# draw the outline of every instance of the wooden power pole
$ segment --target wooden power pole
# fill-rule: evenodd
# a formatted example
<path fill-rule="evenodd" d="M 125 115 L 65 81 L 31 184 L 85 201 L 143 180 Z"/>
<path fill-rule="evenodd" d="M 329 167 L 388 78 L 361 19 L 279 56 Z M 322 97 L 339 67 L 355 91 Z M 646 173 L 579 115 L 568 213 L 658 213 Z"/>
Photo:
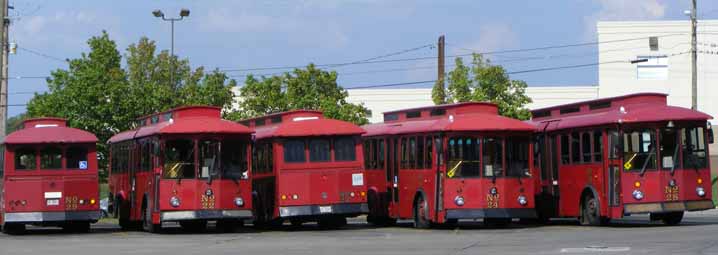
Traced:
<path fill-rule="evenodd" d="M 438 44 L 438 73 L 437 77 L 438 81 L 442 83 L 443 84 L 445 73 L 445 37 L 446 36 L 442 35 L 439 37 Z"/>
<path fill-rule="evenodd" d="M 2 16 L 2 24 L 0 27 L 0 34 L 2 37 L 0 40 L 1 45 L 0 52 L 1 50 L 0 73 L 0 141 L 4 141 L 4 137 L 6 136 L 6 132 L 8 113 L 8 41 L 8 30 L 10 21 L 8 17 L 8 0 L 0 0 L 2 1 L 0 13 Z"/>
<path fill-rule="evenodd" d="M 692 9 L 690 14 L 691 20 L 691 62 L 692 68 L 691 67 L 692 90 L 692 102 L 691 107 L 693 110 L 697 110 L 697 48 L 697 5 L 696 0 L 692 0 Z"/>

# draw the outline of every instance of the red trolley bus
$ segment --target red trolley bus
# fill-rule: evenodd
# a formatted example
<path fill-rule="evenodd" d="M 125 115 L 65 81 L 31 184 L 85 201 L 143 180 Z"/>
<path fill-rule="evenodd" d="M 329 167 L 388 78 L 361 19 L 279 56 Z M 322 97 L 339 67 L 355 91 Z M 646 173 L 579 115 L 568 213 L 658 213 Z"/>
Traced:
<path fill-rule="evenodd" d="M 216 220 L 219 227 L 230 230 L 252 216 L 251 205 L 251 183 L 249 179 L 249 168 L 252 130 L 239 124 L 221 119 L 221 109 L 216 107 L 194 106 L 179 108 L 141 118 L 137 124 L 138 128 L 120 133 L 109 139 L 110 154 L 109 167 L 111 171 L 109 179 L 111 204 L 115 215 L 119 218 L 119 224 L 124 228 L 131 228 L 141 223 L 144 230 L 154 232 L 161 230 L 162 222 L 179 222 L 182 227 L 189 230 L 203 230 L 209 221 Z"/>
<path fill-rule="evenodd" d="M 281 224 L 286 219 L 296 226 L 308 221 L 318 221 L 319 225 L 325 227 L 338 227 L 346 224 L 346 217 L 354 217 L 368 212 L 360 136 L 364 132 L 360 127 L 348 122 L 325 118 L 320 111 L 295 110 L 242 121 L 246 125 L 255 129 L 255 146 L 252 177 L 255 194 L 255 215 L 259 224 L 266 223 Z"/>
<path fill-rule="evenodd" d="M 434 223 L 454 223 L 461 219 L 483 219 L 485 223 L 506 224 L 514 218 L 535 218 L 533 197 L 535 185 L 532 169 L 531 136 L 536 127 L 521 121 L 500 116 L 496 105 L 488 103 L 459 103 L 395 111 L 384 113 L 384 123 L 365 125 L 367 132 L 363 137 L 368 186 L 368 198 L 370 210 L 368 221 L 377 224 L 390 224 L 399 219 L 414 219 L 414 227 L 425 228 Z"/>
<path fill-rule="evenodd" d="M 0 170 L 3 179 L 0 183 L 0 222 L 5 233 L 19 233 L 24 231 L 26 224 L 49 226 L 59 226 L 71 231 L 88 232 L 91 224 L 100 219 L 100 211 L 98 203 L 99 188 L 98 179 L 96 149 L 97 138 L 91 133 L 81 130 L 67 127 L 65 119 L 53 118 L 38 118 L 24 121 L 23 128 L 10 134 L 6 137 L 0 150 L 3 159 Z"/>
<path fill-rule="evenodd" d="M 665 94 L 643 93 L 582 102 L 542 109 L 534 110 L 532 122 L 539 126 L 537 137 L 537 165 L 541 170 L 537 209 L 541 218 L 556 217 L 578 217 L 583 225 L 599 225 L 626 215 L 650 213 L 651 220 L 661 220 L 667 224 L 679 224 L 685 211 L 713 209 L 707 143 L 713 139 L 707 123 L 710 116 L 694 110 L 667 105 Z"/>

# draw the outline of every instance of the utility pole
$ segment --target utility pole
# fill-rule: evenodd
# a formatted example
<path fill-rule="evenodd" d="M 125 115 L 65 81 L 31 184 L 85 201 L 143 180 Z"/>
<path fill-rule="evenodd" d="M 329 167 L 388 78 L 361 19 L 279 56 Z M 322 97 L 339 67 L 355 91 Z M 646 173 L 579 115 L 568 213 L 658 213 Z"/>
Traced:
<path fill-rule="evenodd" d="M 8 41 L 9 43 L 8 36 L 9 24 L 10 20 L 8 18 L 8 0 L 1 0 L 2 4 L 0 12 L 2 16 L 2 24 L 0 27 L 0 34 L 3 36 L 0 42 L 2 46 L 1 49 L 0 74 L 0 141 L 4 141 L 4 137 L 6 136 L 6 132 L 8 113 Z"/>
<path fill-rule="evenodd" d="M 691 109 L 696 110 L 698 109 L 697 104 L 697 4 L 697 0 L 692 0 L 691 21 L 691 58 L 692 66 L 691 70 L 692 86 L 692 102 Z"/>
<path fill-rule="evenodd" d="M 437 77 L 439 81 L 443 84 L 445 73 L 445 37 L 446 36 L 442 35 L 439 37 L 438 44 L 438 75 Z"/>

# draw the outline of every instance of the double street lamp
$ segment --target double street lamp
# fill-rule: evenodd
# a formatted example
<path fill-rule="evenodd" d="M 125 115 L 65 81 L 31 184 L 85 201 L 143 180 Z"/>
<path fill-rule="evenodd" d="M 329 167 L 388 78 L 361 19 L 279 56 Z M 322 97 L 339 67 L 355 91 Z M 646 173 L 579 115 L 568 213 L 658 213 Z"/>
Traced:
<path fill-rule="evenodd" d="M 157 9 L 152 12 L 155 17 L 160 18 L 165 21 L 170 21 L 171 25 L 171 41 L 170 64 L 170 78 L 172 89 L 175 85 L 174 74 L 174 22 L 177 21 L 183 20 L 184 17 L 188 17 L 190 14 L 190 9 L 181 9 L 180 14 L 179 12 L 179 17 L 175 18 L 169 18 L 165 17 L 165 15 L 161 10 Z"/>

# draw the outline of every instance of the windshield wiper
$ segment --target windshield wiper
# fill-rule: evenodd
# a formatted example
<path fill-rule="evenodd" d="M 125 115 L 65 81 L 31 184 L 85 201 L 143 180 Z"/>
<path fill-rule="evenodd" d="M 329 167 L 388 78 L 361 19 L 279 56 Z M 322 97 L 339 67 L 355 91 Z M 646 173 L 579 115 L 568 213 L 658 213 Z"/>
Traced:
<path fill-rule="evenodd" d="M 673 158 L 672 160 L 674 161 L 671 167 L 670 171 L 670 175 L 673 176 L 675 171 L 676 161 L 678 157 L 678 145 L 676 145 L 674 151 Z"/>
<path fill-rule="evenodd" d="M 644 176 L 648 164 L 651 158 L 655 153 L 655 147 L 653 147 L 649 153 L 649 154 L 644 163 L 640 172 L 639 176 L 643 177 L 643 174 Z"/>

